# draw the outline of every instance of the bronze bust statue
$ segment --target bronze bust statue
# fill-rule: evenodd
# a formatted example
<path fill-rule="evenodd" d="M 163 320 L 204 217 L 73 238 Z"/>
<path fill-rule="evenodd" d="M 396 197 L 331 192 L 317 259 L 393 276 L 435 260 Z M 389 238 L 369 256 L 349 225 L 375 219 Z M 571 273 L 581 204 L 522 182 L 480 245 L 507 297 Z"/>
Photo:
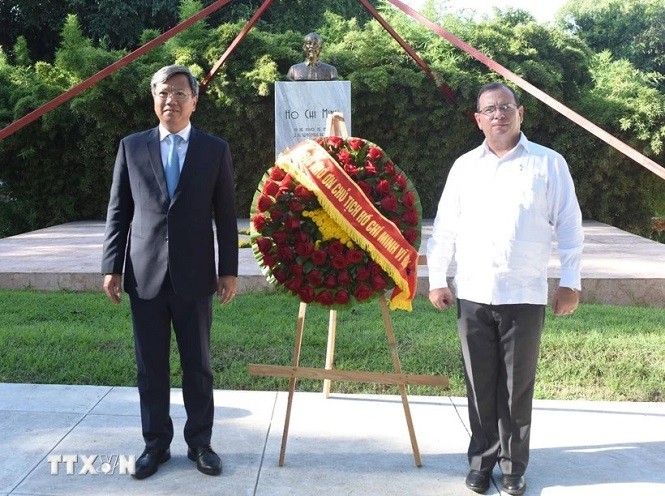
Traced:
<path fill-rule="evenodd" d="M 305 51 L 306 58 L 305 62 L 291 66 L 286 77 L 292 81 L 315 81 L 334 80 L 338 79 L 337 69 L 333 66 L 319 61 L 318 59 L 322 46 L 322 37 L 316 33 L 309 33 L 304 38 L 303 50 Z"/>

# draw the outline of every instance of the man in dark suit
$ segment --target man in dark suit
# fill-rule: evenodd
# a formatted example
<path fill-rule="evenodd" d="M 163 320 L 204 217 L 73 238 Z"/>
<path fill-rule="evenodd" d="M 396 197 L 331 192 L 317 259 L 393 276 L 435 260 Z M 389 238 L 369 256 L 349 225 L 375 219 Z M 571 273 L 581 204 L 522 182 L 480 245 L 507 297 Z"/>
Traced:
<path fill-rule="evenodd" d="M 189 118 L 195 110 L 198 96 L 198 82 L 186 67 L 171 65 L 157 71 L 150 82 L 155 112 L 160 122 L 158 127 L 131 135 L 121 140 L 115 164 L 106 224 L 102 261 L 105 294 L 115 303 L 120 303 L 121 279 L 124 270 L 124 290 L 129 294 L 135 342 L 138 384 L 145 449 L 136 462 L 135 478 L 142 479 L 154 474 L 160 465 L 170 458 L 170 444 L 173 437 L 173 425 L 169 414 L 170 386 L 169 362 L 171 325 L 176 336 L 183 374 L 182 388 L 187 417 L 184 433 L 190 459 L 197 462 L 198 470 L 209 475 L 221 474 L 221 461 L 210 445 L 214 413 L 212 372 L 209 361 L 209 348 L 212 319 L 212 296 L 216 290 L 221 303 L 228 303 L 236 293 L 238 261 L 238 238 L 230 146 L 223 140 L 206 134 L 192 127 Z M 215 234 L 217 243 L 217 267 L 215 267 Z"/>

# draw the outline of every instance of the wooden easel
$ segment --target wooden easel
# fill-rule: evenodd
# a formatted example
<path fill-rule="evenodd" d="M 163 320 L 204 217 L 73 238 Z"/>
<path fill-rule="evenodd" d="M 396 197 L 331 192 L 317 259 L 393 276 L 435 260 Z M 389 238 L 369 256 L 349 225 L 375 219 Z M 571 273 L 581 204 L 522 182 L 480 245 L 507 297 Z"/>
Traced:
<path fill-rule="evenodd" d="M 251 364 L 247 367 L 250 375 L 289 377 L 288 400 L 279 458 L 279 466 L 283 466 L 285 456 L 292 406 L 297 378 L 319 379 L 324 381 L 323 390 L 325 398 L 330 395 L 331 380 L 394 384 L 398 386 L 403 406 L 416 466 L 420 467 L 422 463 L 415 433 L 406 391 L 406 385 L 411 384 L 448 387 L 450 382 L 446 376 L 413 375 L 403 373 L 397 348 L 394 331 L 385 296 L 381 295 L 378 299 L 393 365 L 394 373 L 334 370 L 333 366 L 337 321 L 337 310 L 330 310 L 325 369 L 299 367 L 307 303 L 300 302 L 291 366 L 261 365 Z M 326 136 L 340 136 L 344 138 L 348 136 L 343 116 L 339 113 L 334 113 L 327 118 Z"/>

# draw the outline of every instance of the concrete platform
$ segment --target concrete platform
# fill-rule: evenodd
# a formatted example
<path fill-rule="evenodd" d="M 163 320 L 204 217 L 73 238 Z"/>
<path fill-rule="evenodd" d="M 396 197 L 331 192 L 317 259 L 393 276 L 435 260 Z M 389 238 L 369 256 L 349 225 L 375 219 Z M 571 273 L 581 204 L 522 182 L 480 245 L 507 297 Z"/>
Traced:
<path fill-rule="evenodd" d="M 19 289 L 93 291 L 101 289 L 100 265 L 104 226 L 103 221 L 70 223 L 11 237 L 0 239 L 0 288 Z M 586 221 L 584 225 L 585 245 L 583 256 L 582 289 L 582 302 L 616 305 L 635 305 L 665 307 L 665 244 L 655 242 L 595 221 Z M 240 249 L 239 292 L 246 292 L 269 287 L 250 249 Z M 549 269 L 551 289 L 558 283 L 559 266 L 554 247 Z M 418 292 L 425 295 L 428 291 L 427 266 L 420 266 Z M 424 220 L 423 225 L 423 241 L 420 252 L 424 253 L 426 242 L 431 233 L 431 220 Z M 238 223 L 240 230 L 248 226 L 248 219 L 240 219 Z"/>
<path fill-rule="evenodd" d="M 99 386 L 0 384 L 0 427 L 3 437 L 0 458 L 0 496 L 94 495 L 337 496 L 343 495 L 388 496 L 471 495 L 464 485 L 468 436 L 466 399 L 453 397 L 410 397 L 410 404 L 423 465 L 416 468 L 400 399 L 394 396 L 362 395 L 334 395 L 327 399 L 316 393 L 295 393 L 284 467 L 277 466 L 287 399 L 286 392 L 215 391 L 216 410 L 213 446 L 223 459 L 224 471 L 218 478 L 200 474 L 186 456 L 186 447 L 181 435 L 185 417 L 180 390 L 172 390 L 172 413 L 176 434 L 171 447 L 173 456 L 153 477 L 139 482 L 113 463 L 120 457 L 128 459 L 142 450 L 137 389 Z M 527 474 L 527 495 L 560 496 L 632 495 L 655 496 L 665 495 L 665 403 L 616 403 L 536 400 L 534 406 L 531 459 Z M 496 468 L 488 495 L 499 495 L 500 473 Z M 67 471 L 66 459 L 71 460 L 71 475 Z"/>

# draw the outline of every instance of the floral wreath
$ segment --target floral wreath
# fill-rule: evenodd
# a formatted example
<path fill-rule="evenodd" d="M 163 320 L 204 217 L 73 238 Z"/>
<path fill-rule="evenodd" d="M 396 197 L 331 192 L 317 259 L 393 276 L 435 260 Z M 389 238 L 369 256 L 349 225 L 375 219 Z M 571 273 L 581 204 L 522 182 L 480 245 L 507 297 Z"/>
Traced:
<path fill-rule="evenodd" d="M 315 303 L 335 309 L 344 308 L 357 303 L 364 302 L 395 288 L 395 282 L 379 263 L 373 260 L 369 253 L 356 244 L 322 207 L 314 193 L 308 189 L 280 166 L 279 161 L 266 172 L 259 184 L 251 208 L 251 242 L 255 257 L 268 281 L 295 295 L 304 303 Z M 416 189 L 408 178 L 377 145 L 361 138 L 344 138 L 333 136 L 314 139 L 359 187 L 380 213 L 397 227 L 406 241 L 417 250 L 421 240 L 421 204 Z"/>

